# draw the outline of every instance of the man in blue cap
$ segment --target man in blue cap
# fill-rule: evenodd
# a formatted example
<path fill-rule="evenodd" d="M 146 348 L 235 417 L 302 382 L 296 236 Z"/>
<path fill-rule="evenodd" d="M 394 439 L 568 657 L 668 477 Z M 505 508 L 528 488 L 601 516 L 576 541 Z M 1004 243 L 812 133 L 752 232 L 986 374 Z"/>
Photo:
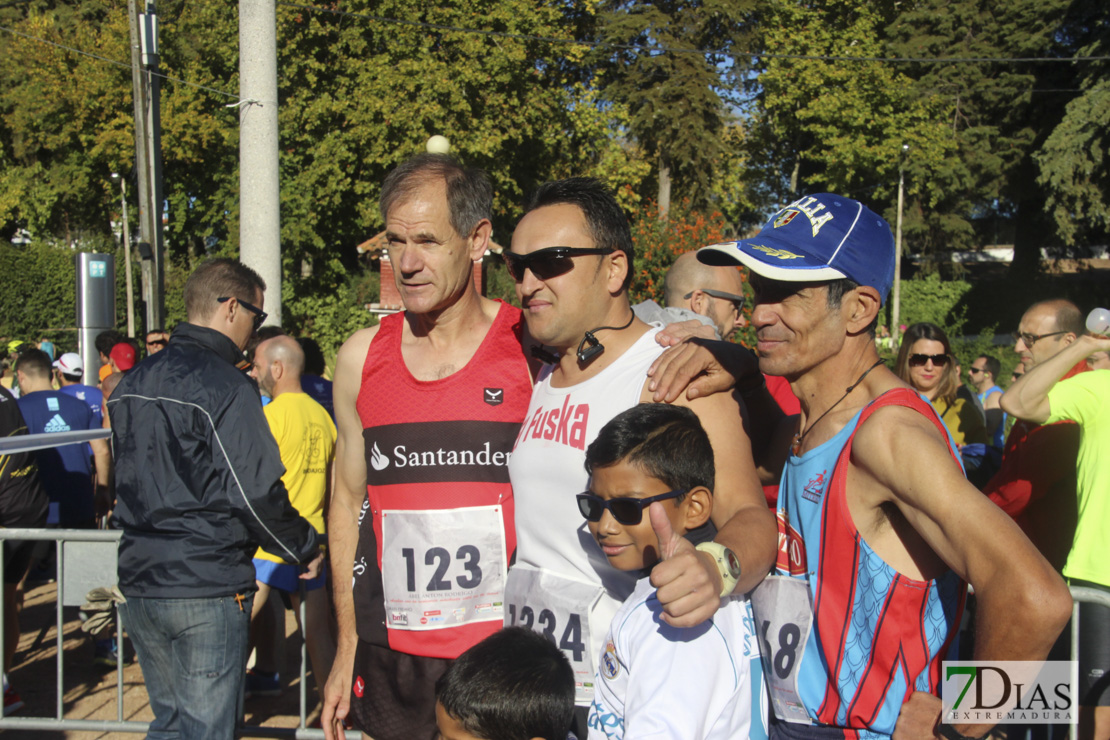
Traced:
<path fill-rule="evenodd" d="M 764 645 L 764 663 L 776 718 L 771 735 L 779 738 L 910 737 L 980 738 L 991 726 L 941 723 L 941 660 L 952 659 L 967 581 L 973 585 L 978 599 L 976 660 L 1043 660 L 1067 619 L 1071 601 L 1065 584 L 1008 517 L 965 481 L 956 448 L 932 408 L 882 364 L 873 341 L 878 317 L 893 281 L 894 245 L 888 223 L 859 202 L 826 193 L 802 198 L 777 212 L 754 238 L 705 247 L 697 254 L 706 264 L 743 264 L 751 270 L 759 370 L 787 378 L 802 407 L 781 477 L 777 516 L 780 548 L 776 571 L 755 590 L 752 599 Z"/>

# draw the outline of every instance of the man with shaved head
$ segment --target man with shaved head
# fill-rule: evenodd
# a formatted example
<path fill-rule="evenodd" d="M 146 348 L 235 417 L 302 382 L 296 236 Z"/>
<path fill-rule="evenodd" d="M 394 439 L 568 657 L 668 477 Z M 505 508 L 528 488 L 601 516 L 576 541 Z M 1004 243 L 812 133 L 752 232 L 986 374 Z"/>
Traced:
<path fill-rule="evenodd" d="M 711 266 L 698 261 L 695 252 L 688 252 L 678 258 L 667 273 L 664 283 L 664 299 L 668 307 L 686 308 L 711 319 L 720 337 L 729 341 L 736 330 L 745 326 L 746 322 L 741 313 L 744 303 L 742 278 L 738 269 L 730 266 Z"/>
<path fill-rule="evenodd" d="M 320 534 L 324 532 L 324 504 L 328 492 L 337 432 L 328 412 L 304 391 L 300 383 L 306 357 L 298 341 L 287 335 L 278 335 L 260 343 L 256 349 L 250 373 L 272 400 L 263 410 L 286 469 L 282 479 L 294 507 Z M 301 625 L 318 687 L 322 687 L 334 661 L 335 643 L 330 631 L 325 586 L 326 571 L 322 570 L 317 578 L 305 581 L 306 624 Z M 299 568 L 260 548 L 254 558 L 258 591 L 252 607 L 252 622 L 264 608 L 271 588 L 288 593 L 299 619 Z M 257 675 L 277 685 L 277 674 L 270 672 L 270 676 Z M 265 661 L 256 661 L 256 673 L 264 672 L 259 668 Z"/>

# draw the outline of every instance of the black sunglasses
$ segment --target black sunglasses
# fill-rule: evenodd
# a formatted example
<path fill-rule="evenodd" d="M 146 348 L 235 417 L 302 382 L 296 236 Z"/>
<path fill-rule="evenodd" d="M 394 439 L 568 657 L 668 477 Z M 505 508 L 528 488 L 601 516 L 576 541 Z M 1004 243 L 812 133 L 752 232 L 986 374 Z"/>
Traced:
<path fill-rule="evenodd" d="M 509 274 L 517 282 L 523 281 L 525 270 L 530 270 L 538 280 L 547 280 L 569 272 L 574 266 L 572 258 L 576 256 L 609 254 L 615 250 L 603 248 L 578 248 L 562 246 L 542 248 L 528 254 L 519 254 L 505 251 L 503 254 Z"/>
<path fill-rule="evenodd" d="M 924 366 L 930 359 L 935 366 L 945 366 L 949 360 L 949 356 L 946 354 L 933 355 L 919 354 L 911 354 L 908 360 L 909 366 L 914 367 Z"/>
<path fill-rule="evenodd" d="M 164 339 L 156 339 L 154 340 L 146 341 L 146 346 L 165 346 L 168 342 Z"/>
<path fill-rule="evenodd" d="M 1016 331 L 1011 334 L 1015 342 L 1022 341 L 1028 349 L 1032 349 L 1033 345 L 1041 339 L 1068 333 L 1065 331 L 1058 331 L 1037 335 Z"/>
<path fill-rule="evenodd" d="M 723 291 L 700 288 L 702 292 L 712 297 L 730 302 L 738 313 L 742 311 L 745 299 L 741 296 Z M 694 290 L 682 296 L 688 301 L 693 295 Z"/>
<path fill-rule="evenodd" d="M 666 493 L 645 498 L 634 498 L 620 497 L 606 500 L 589 493 L 583 493 L 577 494 L 578 506 L 581 514 L 590 522 L 599 522 L 604 510 L 608 509 L 616 521 L 625 525 L 637 525 L 641 523 L 643 515 L 643 509 L 654 502 L 677 497 L 685 494 L 687 490 L 673 490 Z"/>
<path fill-rule="evenodd" d="M 268 314 L 245 300 L 237 298 L 238 304 L 249 311 L 254 314 L 253 320 L 254 324 L 253 329 L 257 332 L 268 316 Z M 220 303 L 224 303 L 230 300 L 232 297 L 221 297 L 216 299 Z"/>

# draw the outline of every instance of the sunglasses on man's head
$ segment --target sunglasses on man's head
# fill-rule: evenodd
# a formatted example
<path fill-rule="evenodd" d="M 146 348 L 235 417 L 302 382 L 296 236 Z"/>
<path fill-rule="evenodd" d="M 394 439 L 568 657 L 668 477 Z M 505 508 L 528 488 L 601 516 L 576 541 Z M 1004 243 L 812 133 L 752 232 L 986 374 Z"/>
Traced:
<path fill-rule="evenodd" d="M 249 311 L 254 314 L 253 318 L 254 324 L 253 329 L 257 332 L 268 316 L 268 314 L 250 303 L 242 299 L 237 299 L 238 304 Z M 232 297 L 221 297 L 216 299 L 220 303 L 224 303 L 230 300 Z"/>
<path fill-rule="evenodd" d="M 742 296 L 718 290 L 701 288 L 700 291 L 712 297 L 726 301 L 731 303 L 737 312 L 741 312 L 743 308 L 745 299 Z M 694 290 L 682 296 L 688 301 L 693 295 Z"/>
<path fill-rule="evenodd" d="M 918 367 L 926 365 L 930 359 L 935 366 L 943 366 L 947 364 L 950 357 L 946 354 L 933 355 L 919 354 L 915 354 L 910 355 L 908 362 L 910 367 Z"/>
<path fill-rule="evenodd" d="M 578 506 L 581 514 L 590 522 L 599 522 L 604 511 L 608 509 L 616 521 L 625 525 L 637 525 L 641 523 L 644 508 L 655 502 L 677 497 L 685 494 L 687 490 L 673 490 L 666 493 L 644 498 L 635 498 L 621 497 L 609 499 L 603 499 L 593 494 L 587 493 L 577 494 Z"/>
<path fill-rule="evenodd" d="M 503 254 L 509 274 L 517 282 L 522 282 L 526 270 L 531 270 L 537 280 L 547 280 L 569 272 L 574 266 L 572 258 L 576 256 L 608 254 L 615 250 L 603 248 L 578 248 L 562 246 L 556 246 L 541 249 L 527 254 L 519 254 L 505 251 Z"/>

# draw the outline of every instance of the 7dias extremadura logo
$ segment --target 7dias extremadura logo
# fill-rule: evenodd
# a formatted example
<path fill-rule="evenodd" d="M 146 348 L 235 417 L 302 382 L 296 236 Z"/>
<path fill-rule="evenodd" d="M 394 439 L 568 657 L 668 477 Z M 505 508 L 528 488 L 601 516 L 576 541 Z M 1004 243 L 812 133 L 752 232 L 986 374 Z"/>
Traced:
<path fill-rule="evenodd" d="M 943 663 L 942 699 L 944 710 L 942 722 L 949 724 L 1064 724 L 1072 722 L 1076 714 L 1075 688 L 1072 677 L 1074 663 L 1065 661 L 1028 662 L 1014 661 L 952 661 Z"/>

